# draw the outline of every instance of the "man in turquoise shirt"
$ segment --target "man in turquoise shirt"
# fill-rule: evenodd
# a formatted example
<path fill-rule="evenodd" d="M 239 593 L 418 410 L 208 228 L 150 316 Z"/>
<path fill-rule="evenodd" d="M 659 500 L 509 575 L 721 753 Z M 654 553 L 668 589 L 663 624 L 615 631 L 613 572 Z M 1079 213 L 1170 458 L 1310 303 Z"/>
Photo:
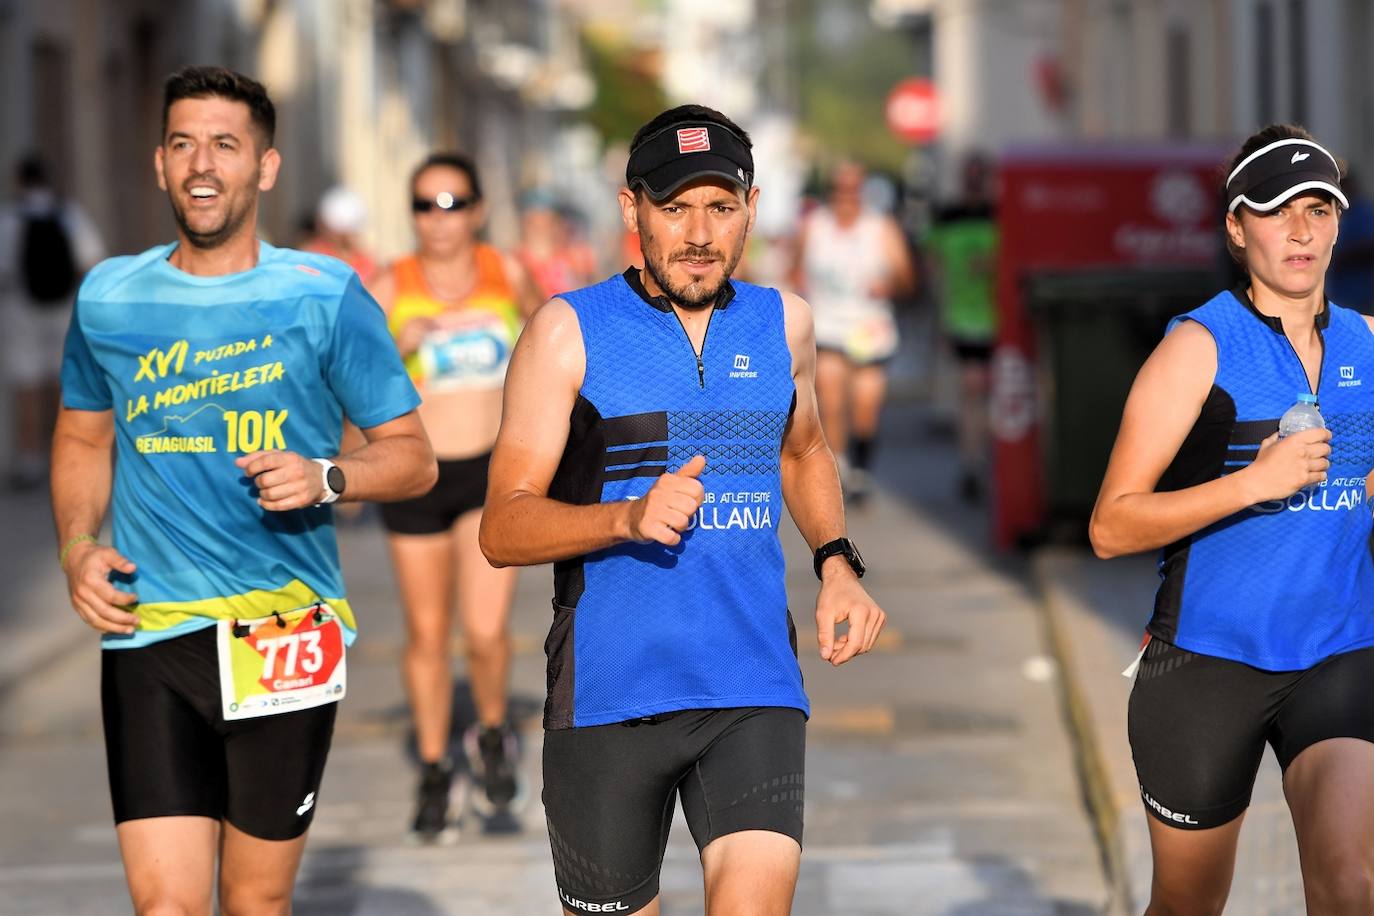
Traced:
<path fill-rule="evenodd" d="M 329 502 L 411 498 L 432 487 L 437 466 L 415 408 L 419 401 L 387 332 L 383 315 L 349 267 L 331 258 L 272 247 L 256 239 L 259 194 L 274 185 L 281 159 L 272 145 L 276 113 L 261 84 L 222 68 L 186 68 L 168 79 L 155 169 L 178 224 L 178 242 L 100 264 L 83 283 L 67 339 L 62 371 L 63 405 L 53 447 L 53 510 L 73 607 L 102 637 L 102 704 L 113 809 L 130 891 L 137 911 L 210 912 L 219 854 L 219 904 L 225 912 L 286 913 L 346 679 L 344 650 L 357 628 L 344 594 Z M 363 429 L 368 443 L 347 455 L 337 454 L 345 414 Z M 97 541 L 107 509 L 112 514 L 113 544 Z"/>

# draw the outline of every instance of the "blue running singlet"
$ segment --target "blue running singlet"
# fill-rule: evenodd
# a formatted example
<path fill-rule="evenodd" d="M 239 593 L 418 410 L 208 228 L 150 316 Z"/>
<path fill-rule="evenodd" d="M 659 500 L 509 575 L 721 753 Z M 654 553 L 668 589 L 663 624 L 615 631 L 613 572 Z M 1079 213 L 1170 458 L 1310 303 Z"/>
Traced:
<path fill-rule="evenodd" d="M 1316 318 L 1324 349 L 1317 391 L 1321 412 L 1332 435 L 1328 480 L 1287 498 L 1251 506 L 1163 549 L 1160 564 L 1161 582 L 1148 632 L 1190 651 L 1230 659 L 1269 671 L 1303 670 L 1330 656 L 1374 644 L 1374 559 L 1370 558 L 1374 525 L 1366 498 L 1366 479 L 1374 462 L 1374 335 L 1360 314 L 1332 303 Z M 1255 459 L 1261 441 L 1276 431 L 1279 418 L 1310 385 L 1300 360 L 1284 333 L 1280 319 L 1258 313 L 1242 289 L 1223 293 L 1171 322 L 1195 321 L 1207 328 L 1217 344 L 1217 373 L 1200 415 L 1158 487 L 1160 491 L 1184 489 L 1242 469 Z"/>
<path fill-rule="evenodd" d="M 796 657 L 795 636 L 784 586 L 784 561 L 777 533 L 786 511 L 781 494 L 780 450 L 795 396 L 780 293 L 733 280 L 714 307 L 699 362 L 684 328 L 666 300 L 647 295 L 633 267 L 625 275 L 561 296 L 576 312 L 586 353 L 586 373 L 570 422 L 570 437 L 548 495 L 567 503 L 588 504 L 638 498 L 665 472 L 676 470 L 698 453 L 706 456 L 704 503 L 677 546 L 628 543 L 555 564 L 555 615 L 547 642 L 549 695 L 545 713 L 546 728 L 601 725 L 683 709 L 776 706 L 809 710 Z"/>

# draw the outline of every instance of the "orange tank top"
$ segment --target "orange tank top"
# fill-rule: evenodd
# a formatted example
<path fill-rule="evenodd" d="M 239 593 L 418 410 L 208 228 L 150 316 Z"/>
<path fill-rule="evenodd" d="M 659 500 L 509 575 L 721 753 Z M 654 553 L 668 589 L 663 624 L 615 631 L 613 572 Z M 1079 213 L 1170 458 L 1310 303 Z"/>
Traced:
<path fill-rule="evenodd" d="M 392 265 L 396 284 L 395 299 L 387 320 L 394 337 L 408 323 L 417 318 L 433 319 L 437 324 L 405 362 L 414 381 L 432 390 L 500 388 L 503 384 L 505 371 L 522 323 L 515 291 L 507 275 L 502 255 L 494 247 L 480 243 L 476 248 L 477 280 L 471 292 L 458 304 L 438 299 L 425 280 L 418 258 L 412 255 L 399 260 Z"/>

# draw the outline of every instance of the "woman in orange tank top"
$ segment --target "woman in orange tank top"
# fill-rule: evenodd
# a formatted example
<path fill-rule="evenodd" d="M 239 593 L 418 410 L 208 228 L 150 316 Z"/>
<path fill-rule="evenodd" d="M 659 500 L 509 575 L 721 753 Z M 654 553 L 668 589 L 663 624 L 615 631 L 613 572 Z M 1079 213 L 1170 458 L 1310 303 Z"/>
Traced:
<path fill-rule="evenodd" d="M 464 749 L 476 782 L 473 803 L 484 814 L 507 808 L 519 799 L 517 744 L 507 719 L 507 689 L 511 650 L 507 626 L 515 582 L 515 569 L 492 569 L 479 550 L 477 536 L 486 489 L 487 464 L 499 425 L 505 368 L 522 321 L 540 300 L 521 265 L 477 238 L 485 215 L 475 163 L 460 154 L 434 154 L 419 165 L 410 182 L 417 252 L 394 263 L 374 280 L 371 290 L 387 313 L 389 325 L 423 400 L 419 410 L 440 462 L 439 482 L 427 497 L 383 506 L 382 513 L 408 627 L 403 666 L 422 768 L 413 831 L 424 842 L 434 842 L 449 833 L 448 803 L 454 769 L 449 756 L 453 684 L 449 646 L 455 593 L 458 616 L 464 631 L 469 681 L 479 721 L 464 735 Z"/>

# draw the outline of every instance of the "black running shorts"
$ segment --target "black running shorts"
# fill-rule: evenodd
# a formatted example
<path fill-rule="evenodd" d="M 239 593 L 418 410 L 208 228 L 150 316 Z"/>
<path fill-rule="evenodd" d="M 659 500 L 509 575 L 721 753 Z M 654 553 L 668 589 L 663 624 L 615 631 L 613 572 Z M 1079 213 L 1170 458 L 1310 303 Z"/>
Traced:
<path fill-rule="evenodd" d="M 438 478 L 434 487 L 425 495 L 413 499 L 380 504 L 383 525 L 390 533 L 423 535 L 446 532 L 460 516 L 484 506 L 488 479 L 488 468 L 491 456 L 488 452 L 475 457 L 456 460 L 442 460 L 438 462 Z"/>
<path fill-rule="evenodd" d="M 310 825 L 333 732 L 337 703 L 271 716 L 225 722 L 222 714 L 214 627 L 136 649 L 108 649 L 102 652 L 102 702 L 107 761 L 115 823 L 150 817 L 192 815 L 226 820 L 242 831 L 259 839 L 286 840 L 301 836 Z"/>
<path fill-rule="evenodd" d="M 1374 741 L 1374 647 L 1333 656 L 1308 669 L 1273 673 L 1238 662 L 1190 652 L 1156 638 L 1148 644 L 1129 702 L 1128 730 L 1143 801 L 1149 814 L 1169 825 L 1185 829 L 1203 829 L 1223 825 L 1241 814 L 1248 806 L 1265 743 L 1271 745 L 1284 771 L 1304 749 L 1329 738 L 1346 737 Z"/>
<path fill-rule="evenodd" d="M 773 707 L 681 711 L 617 724 L 546 731 L 543 754 L 544 800 L 558 892 L 562 906 L 573 912 L 636 913 L 658 895 L 660 869 L 678 796 L 697 848 L 701 849 L 720 836 L 747 830 L 769 830 L 802 841 L 805 717 L 798 709 Z"/>

